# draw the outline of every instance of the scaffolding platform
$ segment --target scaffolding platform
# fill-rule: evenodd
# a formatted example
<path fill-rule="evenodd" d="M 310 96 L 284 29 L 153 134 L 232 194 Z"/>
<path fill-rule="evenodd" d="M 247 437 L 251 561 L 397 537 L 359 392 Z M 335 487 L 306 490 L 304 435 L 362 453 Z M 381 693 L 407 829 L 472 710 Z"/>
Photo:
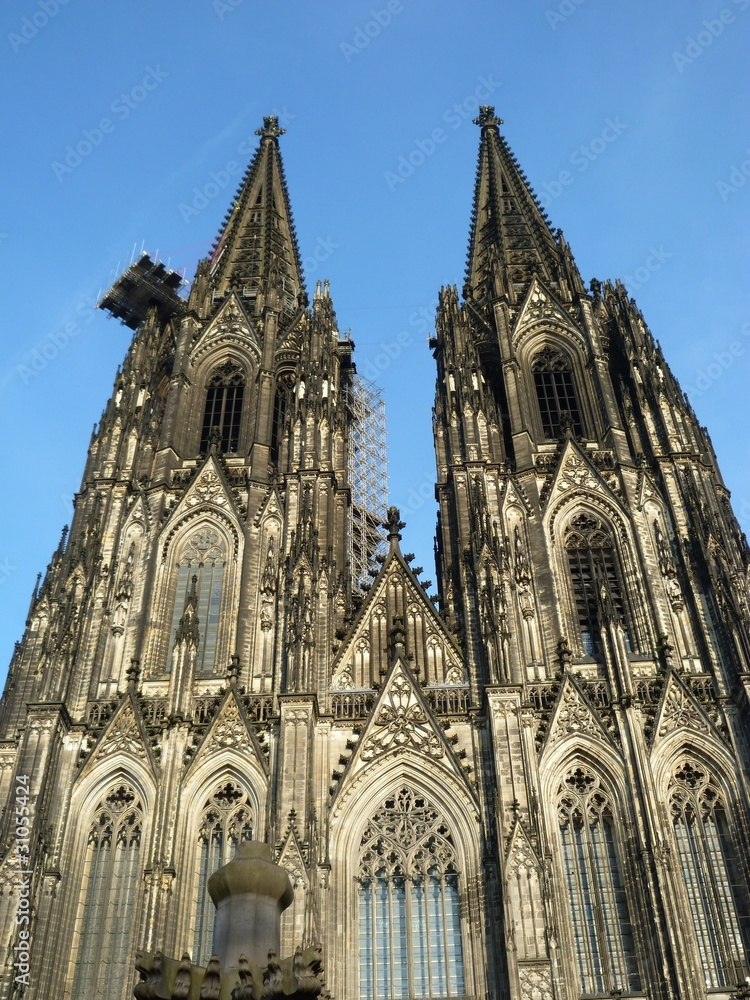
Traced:
<path fill-rule="evenodd" d="M 347 392 L 347 404 L 350 416 L 348 474 L 351 491 L 351 502 L 348 546 L 353 585 L 360 593 L 370 578 L 369 570 L 374 568 L 376 556 L 385 554 L 387 545 L 384 524 L 387 512 L 388 490 L 385 405 L 379 388 L 361 376 L 354 374 Z"/>
<path fill-rule="evenodd" d="M 156 305 L 161 319 L 166 320 L 184 308 L 184 302 L 177 293 L 185 281 L 179 272 L 170 270 L 160 261 L 152 259 L 148 253 L 143 253 L 139 259 L 125 270 L 97 303 L 97 307 L 109 313 L 131 329 L 136 330 L 145 319 L 151 306 Z"/>

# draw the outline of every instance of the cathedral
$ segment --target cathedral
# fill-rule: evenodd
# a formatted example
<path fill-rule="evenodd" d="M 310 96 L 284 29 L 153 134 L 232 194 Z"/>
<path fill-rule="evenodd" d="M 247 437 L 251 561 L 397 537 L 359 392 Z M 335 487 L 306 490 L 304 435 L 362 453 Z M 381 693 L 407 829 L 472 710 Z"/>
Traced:
<path fill-rule="evenodd" d="M 92 440 L 73 517 L 33 596 L 0 705 L 2 1000 L 129 1000 L 136 982 L 136 952 L 159 950 L 205 969 L 211 961 L 215 912 L 205 881 L 249 840 L 264 841 L 292 884 L 293 898 L 282 918 L 280 955 L 319 943 L 332 1000 L 592 1000 L 726 1000 L 750 994 L 750 813 L 750 623 L 747 543 L 738 526 L 711 444 L 631 297 L 620 282 L 583 281 L 562 232 L 554 230 L 504 137 L 493 108 L 483 106 L 465 283 L 441 289 L 435 327 L 436 597 L 406 551 L 409 531 L 376 490 L 362 490 L 362 463 L 383 461 L 366 427 L 377 416 L 373 393 L 357 373 L 352 340 L 339 332 L 328 282 L 305 289 L 274 116 L 263 120 L 257 148 L 211 252 L 184 293 L 179 276 L 145 254 L 117 280 L 100 304 L 135 332 Z"/>

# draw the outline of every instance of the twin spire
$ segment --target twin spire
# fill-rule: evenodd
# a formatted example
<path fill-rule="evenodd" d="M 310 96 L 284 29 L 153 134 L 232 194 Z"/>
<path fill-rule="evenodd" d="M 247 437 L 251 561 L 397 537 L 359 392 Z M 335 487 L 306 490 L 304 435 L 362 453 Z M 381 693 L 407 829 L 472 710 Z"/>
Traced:
<path fill-rule="evenodd" d="M 542 208 L 499 129 L 502 122 L 492 106 L 482 106 L 475 121 L 482 129 L 473 205 L 466 278 L 465 296 L 479 302 L 518 290 L 537 273 L 551 283 L 557 279 L 561 250 Z M 307 302 L 301 263 L 278 140 L 285 132 L 276 115 L 266 117 L 256 134 L 260 136 L 260 144 L 244 176 L 210 257 L 210 280 L 215 295 L 222 298 L 233 289 L 247 298 L 264 298 L 272 289 L 277 293 L 283 313 L 291 315 Z"/>
<path fill-rule="evenodd" d="M 271 291 L 277 294 L 283 314 L 294 314 L 306 301 L 301 262 L 278 140 L 285 131 L 280 125 L 277 116 L 264 117 L 263 126 L 255 132 L 260 138 L 260 144 L 245 174 L 213 248 L 210 260 L 211 285 L 216 296 L 224 298 L 232 289 L 247 298 L 266 297 Z"/>

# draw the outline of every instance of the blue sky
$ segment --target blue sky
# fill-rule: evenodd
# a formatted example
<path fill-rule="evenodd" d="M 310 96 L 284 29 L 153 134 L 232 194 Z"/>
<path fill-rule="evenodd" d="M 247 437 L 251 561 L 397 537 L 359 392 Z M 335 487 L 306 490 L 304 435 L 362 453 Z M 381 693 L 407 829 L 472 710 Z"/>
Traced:
<path fill-rule="evenodd" d="M 743 528 L 750 527 L 750 467 L 747 429 L 750 362 L 750 298 L 747 279 L 750 194 L 750 82 L 747 71 L 750 0 L 655 4 L 594 0 L 376 0 L 326 3 L 283 0 L 133 0 L 103 4 L 82 0 L 18 0 L 0 13 L 0 78 L 5 99 L 4 204 L 0 233 L 5 329 L 0 360 L 0 409 L 6 473 L 0 535 L 0 664 L 3 669 L 22 630 L 35 575 L 45 567 L 71 512 L 92 427 L 102 410 L 131 333 L 92 308 L 98 294 L 141 246 L 190 273 L 217 233 L 264 116 L 276 112 L 287 126 L 282 149 L 308 285 L 329 277 L 341 331 L 352 330 L 359 370 L 382 386 L 388 409 L 391 498 L 408 522 L 404 542 L 433 579 L 434 471 L 431 430 L 434 365 L 427 346 L 439 286 L 463 281 L 479 130 L 471 122 L 479 103 L 494 104 L 505 121 L 504 132 L 553 221 L 566 233 L 584 278 L 621 278 L 628 284 L 712 437 Z"/>

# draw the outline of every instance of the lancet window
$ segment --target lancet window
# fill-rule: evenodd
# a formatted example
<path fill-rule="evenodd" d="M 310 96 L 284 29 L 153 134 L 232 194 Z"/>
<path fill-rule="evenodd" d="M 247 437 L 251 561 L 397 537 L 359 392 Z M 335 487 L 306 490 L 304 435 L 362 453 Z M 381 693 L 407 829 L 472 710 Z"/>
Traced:
<path fill-rule="evenodd" d="M 556 439 L 560 437 L 566 419 L 569 419 L 573 434 L 578 437 L 583 437 L 583 425 L 576 390 L 573 369 L 570 361 L 564 353 L 550 346 L 546 346 L 535 355 L 531 365 L 544 435 L 549 439 Z"/>
<path fill-rule="evenodd" d="M 139 867 L 142 832 L 142 808 L 137 794 L 129 784 L 121 784 L 112 788 L 97 806 L 87 839 L 82 879 L 82 900 L 79 908 L 80 920 L 74 977 L 70 995 L 73 1000 L 85 1000 L 100 996 L 116 997 L 130 995 L 132 976 L 132 955 L 128 931 L 134 924 L 141 875 Z"/>
<path fill-rule="evenodd" d="M 215 908 L 206 888 L 209 876 L 230 861 L 240 843 L 252 839 L 253 827 L 253 813 L 248 794 L 234 782 L 228 780 L 217 787 L 204 805 L 198 833 L 198 849 L 196 855 L 196 876 L 197 890 L 196 921 L 193 943 L 193 962 L 206 967 L 211 957 L 215 914 Z"/>
<path fill-rule="evenodd" d="M 361 841 L 358 880 L 359 898 L 360 1000 L 393 1000 L 397 998 L 462 997 L 466 993 L 459 911 L 459 875 L 453 842 L 449 829 L 436 808 L 423 796 L 403 786 L 397 794 L 386 799 L 367 825 Z"/>
<path fill-rule="evenodd" d="M 607 527 L 595 517 L 587 513 L 581 513 L 573 518 L 566 532 L 564 541 L 575 602 L 575 613 L 584 654 L 594 656 L 601 652 L 601 627 L 605 614 L 624 624 L 626 645 L 630 650 L 631 644 L 626 603 L 621 585 L 621 572 L 613 540 Z"/>
<path fill-rule="evenodd" d="M 615 989 L 627 993 L 641 988 L 621 862 L 616 844 L 613 811 L 609 795 L 602 787 L 597 777 L 586 768 L 577 766 L 568 773 L 558 792 L 558 815 L 565 883 L 569 900 L 575 956 L 582 994 L 594 996 L 612 996 Z"/>
<path fill-rule="evenodd" d="M 245 376 L 242 368 L 236 361 L 229 359 L 212 373 L 207 383 L 207 391 L 201 438 L 200 449 L 203 453 L 208 450 L 213 436 L 217 434 L 220 450 L 225 454 L 237 453 L 239 446 L 240 427 L 245 384 Z"/>
<path fill-rule="evenodd" d="M 669 801 L 678 854 L 706 986 L 711 987 L 732 986 L 743 980 L 750 970 L 747 960 L 748 922 L 747 893 L 738 872 L 737 857 L 721 793 L 716 783 L 703 766 L 687 758 L 680 763 L 673 774 L 670 786 Z"/>
<path fill-rule="evenodd" d="M 189 595 L 195 586 L 196 612 L 199 628 L 199 640 L 195 668 L 197 674 L 212 674 L 216 659 L 222 590 L 226 557 L 226 544 L 220 533 L 211 527 L 202 527 L 193 534 L 182 551 L 177 567 L 177 578 L 170 636 L 173 643 Z"/>

